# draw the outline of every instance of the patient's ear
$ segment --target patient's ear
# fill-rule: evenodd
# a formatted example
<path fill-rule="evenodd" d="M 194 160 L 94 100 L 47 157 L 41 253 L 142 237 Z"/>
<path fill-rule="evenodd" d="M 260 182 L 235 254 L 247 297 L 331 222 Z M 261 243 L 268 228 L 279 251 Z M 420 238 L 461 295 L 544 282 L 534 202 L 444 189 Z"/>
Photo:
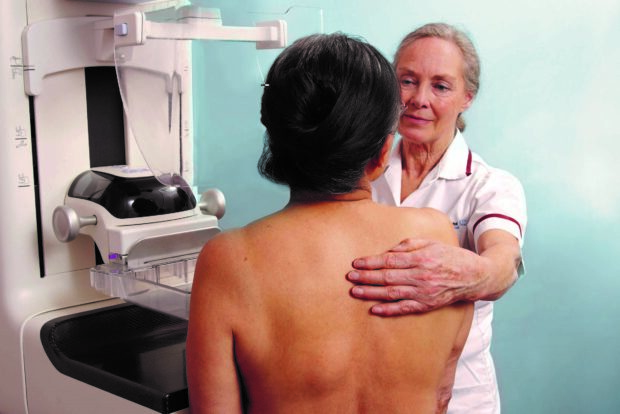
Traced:
<path fill-rule="evenodd" d="M 368 163 L 365 170 L 367 176 L 370 181 L 373 181 L 380 177 L 384 172 L 387 166 L 394 138 L 394 134 L 389 134 L 379 154 Z"/>

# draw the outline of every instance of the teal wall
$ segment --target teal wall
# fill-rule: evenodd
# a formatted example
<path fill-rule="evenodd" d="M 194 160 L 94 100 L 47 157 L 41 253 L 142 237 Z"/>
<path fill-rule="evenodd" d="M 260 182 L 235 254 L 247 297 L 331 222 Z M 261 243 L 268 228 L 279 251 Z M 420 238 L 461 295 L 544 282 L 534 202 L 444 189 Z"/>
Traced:
<path fill-rule="evenodd" d="M 493 348 L 498 371 L 504 414 L 542 413 L 620 413 L 620 309 L 617 298 L 620 294 L 620 186 L 614 179 L 620 155 L 620 74 L 620 2 L 614 0 L 587 1 L 583 0 L 459 1 L 369 0 L 301 1 L 297 4 L 323 7 L 323 30 L 361 35 L 391 58 L 399 39 L 408 31 L 428 21 L 445 21 L 463 27 L 472 36 L 483 61 L 481 93 L 466 116 L 469 125 L 465 135 L 471 147 L 492 164 L 509 170 L 521 179 L 527 194 L 529 220 L 524 251 L 527 273 L 505 297 L 497 302 Z M 228 208 L 223 227 L 239 226 L 279 208 L 287 202 L 287 191 L 260 178 L 255 167 L 262 145 L 262 129 L 259 123 L 261 70 L 266 71 L 274 52 L 260 52 L 258 59 L 251 45 L 213 43 L 197 49 L 195 60 L 206 76 L 197 82 L 194 92 L 201 95 L 197 106 L 198 166 L 202 184 L 221 188 L 227 196 Z M 245 11 L 283 12 L 290 3 L 283 0 L 229 1 L 208 1 L 209 6 L 221 7 L 225 24 L 245 24 L 259 16 Z M 298 12 L 290 28 L 294 36 L 320 27 L 317 10 L 308 8 Z"/>

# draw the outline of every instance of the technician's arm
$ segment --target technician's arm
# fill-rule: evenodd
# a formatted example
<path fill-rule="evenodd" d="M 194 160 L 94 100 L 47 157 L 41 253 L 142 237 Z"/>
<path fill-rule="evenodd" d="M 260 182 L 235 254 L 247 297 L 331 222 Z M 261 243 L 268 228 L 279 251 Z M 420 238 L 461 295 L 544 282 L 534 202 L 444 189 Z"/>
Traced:
<path fill-rule="evenodd" d="M 390 251 L 377 256 L 372 256 L 356 259 L 353 264 L 356 269 L 348 274 L 348 279 L 357 285 L 350 292 L 355 298 L 387 301 L 384 303 L 375 305 L 370 309 L 375 314 L 389 316 L 430 311 L 458 301 L 495 300 L 501 297 L 515 282 L 518 276 L 517 269 L 521 259 L 519 243 L 515 237 L 506 231 L 495 229 L 484 232 L 478 239 L 479 255 L 462 248 L 445 245 L 437 242 L 417 239 L 407 239 Z"/>
<path fill-rule="evenodd" d="M 507 232 L 500 230 L 488 230 L 479 237 L 478 244 L 481 258 L 486 262 L 481 273 L 480 286 L 477 290 L 477 294 L 474 294 L 474 300 L 482 300 L 493 301 L 498 299 L 504 295 L 512 286 L 518 278 L 517 270 L 522 260 L 521 251 L 518 240 Z"/>
<path fill-rule="evenodd" d="M 210 242 L 204 248 L 197 265 L 193 284 L 186 351 L 186 365 L 190 402 L 190 410 L 191 414 L 206 413 L 242 413 L 241 391 L 236 372 L 233 351 L 233 332 L 228 316 L 233 315 L 235 311 L 227 293 L 228 289 L 219 275 L 225 274 L 221 263 L 226 257 L 222 250 Z"/>

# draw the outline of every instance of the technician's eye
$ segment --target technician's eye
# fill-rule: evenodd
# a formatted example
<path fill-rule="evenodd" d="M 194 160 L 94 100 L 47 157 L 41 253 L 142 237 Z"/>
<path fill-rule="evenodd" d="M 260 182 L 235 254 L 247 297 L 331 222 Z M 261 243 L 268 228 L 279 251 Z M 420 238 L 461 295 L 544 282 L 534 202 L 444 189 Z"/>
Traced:
<path fill-rule="evenodd" d="M 434 85 L 435 90 L 436 90 L 440 93 L 445 93 L 449 91 L 450 91 L 450 87 L 444 84 L 438 84 Z"/>
<path fill-rule="evenodd" d="M 402 87 L 411 87 L 415 85 L 415 83 L 412 79 L 408 78 L 404 78 L 402 79 L 401 79 L 400 83 Z"/>

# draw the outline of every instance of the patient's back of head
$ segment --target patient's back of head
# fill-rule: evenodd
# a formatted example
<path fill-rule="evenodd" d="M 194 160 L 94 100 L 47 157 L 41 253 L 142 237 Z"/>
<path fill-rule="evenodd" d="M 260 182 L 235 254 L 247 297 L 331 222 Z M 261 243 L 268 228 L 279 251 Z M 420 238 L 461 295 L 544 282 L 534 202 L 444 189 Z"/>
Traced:
<path fill-rule="evenodd" d="M 328 194 L 344 194 L 356 189 L 368 162 L 378 155 L 388 135 L 395 130 L 400 110 L 400 99 L 397 81 L 391 65 L 373 46 L 342 34 L 308 36 L 299 40 L 289 47 L 275 60 L 268 73 L 261 105 L 261 121 L 266 128 L 265 146 L 259 162 L 259 170 L 262 175 L 275 182 L 288 185 L 293 191 L 302 190 Z"/>

